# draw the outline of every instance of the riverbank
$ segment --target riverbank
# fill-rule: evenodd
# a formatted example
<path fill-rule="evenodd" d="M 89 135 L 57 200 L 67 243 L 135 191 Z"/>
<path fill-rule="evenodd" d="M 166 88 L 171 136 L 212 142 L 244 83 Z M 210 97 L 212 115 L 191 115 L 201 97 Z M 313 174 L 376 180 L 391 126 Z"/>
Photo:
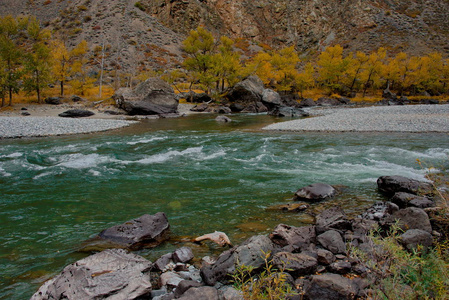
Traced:
<path fill-rule="evenodd" d="M 265 130 L 288 131 L 307 131 L 330 132 L 449 132 L 449 105 L 411 105 L 409 106 L 381 106 L 350 108 L 337 108 L 315 109 L 310 110 L 311 115 L 315 117 L 284 122 L 273 124 L 263 128 Z"/>
<path fill-rule="evenodd" d="M 5 111 L 0 114 L 0 139 L 14 138 L 51 136 L 79 134 L 98 132 L 116 129 L 129 126 L 138 122 L 132 120 L 133 116 L 116 115 L 107 112 L 109 107 L 97 108 L 93 108 L 78 104 L 74 105 L 65 104 L 56 106 L 52 105 L 38 105 L 34 104 L 18 108 L 18 107 Z M 57 115 L 71 109 L 79 109 L 88 110 L 94 113 L 93 116 L 81 118 L 62 118 Z M 194 105 L 188 104 L 180 104 L 178 110 L 180 115 L 187 115 L 191 113 L 190 108 Z M 25 111 L 26 115 L 22 115 Z"/>

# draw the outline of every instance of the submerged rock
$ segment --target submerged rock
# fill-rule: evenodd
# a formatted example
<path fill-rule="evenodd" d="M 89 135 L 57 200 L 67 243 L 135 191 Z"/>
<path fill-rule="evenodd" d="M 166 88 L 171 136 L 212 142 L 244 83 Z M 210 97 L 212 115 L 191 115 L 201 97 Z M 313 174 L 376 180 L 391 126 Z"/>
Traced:
<path fill-rule="evenodd" d="M 309 201 L 319 201 L 324 200 L 324 199 L 333 197 L 336 193 L 336 190 L 330 185 L 322 183 L 315 183 L 308 186 L 302 188 L 298 190 L 295 194 L 295 198 L 300 200 Z"/>
<path fill-rule="evenodd" d="M 99 235 L 100 238 L 130 249 L 135 250 L 143 248 L 152 247 L 156 246 L 166 239 L 169 231 L 169 224 L 166 215 L 161 212 L 151 215 L 147 214 L 119 225 L 114 226 L 102 231 Z"/>
<path fill-rule="evenodd" d="M 150 276 L 146 273 L 152 268 L 152 263 L 144 258 L 135 254 L 129 253 L 122 249 L 111 249 L 90 256 L 76 262 L 64 268 L 62 272 L 52 279 L 44 283 L 39 289 L 31 298 L 31 300 L 64 299 L 72 300 L 116 299 L 140 299 L 140 297 L 149 296 L 152 288 L 150 281 Z"/>

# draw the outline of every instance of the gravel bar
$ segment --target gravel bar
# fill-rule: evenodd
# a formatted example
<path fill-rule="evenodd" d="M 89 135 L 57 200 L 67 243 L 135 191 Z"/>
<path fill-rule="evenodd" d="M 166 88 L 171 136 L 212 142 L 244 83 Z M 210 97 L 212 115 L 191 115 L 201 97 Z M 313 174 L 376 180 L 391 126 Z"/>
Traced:
<path fill-rule="evenodd" d="M 53 136 L 74 134 L 89 133 L 114 129 L 125 127 L 137 122 L 133 121 L 101 119 L 75 119 L 56 117 L 0 117 L 0 139 L 11 138 L 34 137 Z"/>
<path fill-rule="evenodd" d="M 356 108 L 340 108 L 318 109 L 312 109 L 308 112 L 316 117 L 312 117 L 273 124 L 263 128 L 265 130 L 292 131 L 344 132 L 449 132 L 449 105 L 446 104 L 442 105 L 419 105 L 397 106 L 379 106 Z"/>

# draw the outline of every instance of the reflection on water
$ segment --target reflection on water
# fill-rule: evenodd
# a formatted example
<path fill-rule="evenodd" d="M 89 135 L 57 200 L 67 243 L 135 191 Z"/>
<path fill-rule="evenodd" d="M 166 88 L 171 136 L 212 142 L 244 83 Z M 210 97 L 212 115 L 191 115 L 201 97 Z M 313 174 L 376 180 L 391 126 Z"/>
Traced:
<path fill-rule="evenodd" d="M 383 198 L 376 192 L 376 179 L 383 175 L 401 175 L 422 180 L 425 174 L 416 163 L 417 158 L 438 166 L 447 167 L 448 136 L 443 134 L 412 134 L 300 133 L 296 134 L 263 132 L 257 129 L 276 120 L 270 117 L 257 115 L 233 116 L 234 122 L 225 124 L 217 123 L 212 116 L 195 116 L 187 118 L 145 121 L 140 124 L 112 132 L 75 136 L 1 141 L 0 166 L 0 278 L 0 298 L 28 299 L 43 281 L 57 273 L 66 265 L 87 255 L 77 251 L 84 241 L 108 227 L 147 213 L 165 212 L 169 219 L 174 238 L 172 242 L 138 253 L 153 259 L 197 236 L 217 230 L 226 232 L 235 245 L 253 234 L 270 232 L 273 227 L 280 223 L 299 225 L 312 223 L 314 214 L 331 205 L 339 204 L 350 214 L 356 214 L 375 201 Z M 316 182 L 322 182 L 342 186 L 343 193 L 328 202 L 316 204 L 304 213 L 288 213 L 266 209 L 274 205 L 290 202 L 293 194 L 298 188 Z M 186 243 L 193 248 L 197 256 L 220 253 L 221 249 L 211 243 L 202 246 Z"/>

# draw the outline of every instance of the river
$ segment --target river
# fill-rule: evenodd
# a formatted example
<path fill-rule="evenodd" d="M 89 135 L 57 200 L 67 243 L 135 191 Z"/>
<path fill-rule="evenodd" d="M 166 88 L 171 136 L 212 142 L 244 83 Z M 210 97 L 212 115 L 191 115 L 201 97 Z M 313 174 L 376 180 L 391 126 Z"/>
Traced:
<path fill-rule="evenodd" d="M 269 233 L 276 224 L 283 223 L 299 226 L 313 221 L 313 214 L 330 205 L 339 204 L 351 215 L 355 215 L 376 201 L 385 199 L 376 191 L 376 178 L 385 175 L 399 175 L 424 180 L 425 171 L 415 161 L 419 159 L 438 168 L 448 168 L 449 142 L 447 134 L 355 133 L 281 133 L 260 131 L 263 126 L 280 120 L 268 116 L 256 115 L 235 115 L 231 123 L 217 123 L 211 115 L 197 115 L 178 119 L 148 120 L 124 129 L 85 135 L 0 141 L 0 299 L 28 299 L 45 280 L 60 272 L 63 267 L 87 255 L 80 251 L 85 241 L 107 227 L 118 224 L 146 213 L 151 214 L 162 211 L 167 214 L 174 240 L 159 247 L 138 252 L 149 259 L 153 259 L 181 245 L 190 238 L 217 230 L 226 232 L 235 244 L 254 234 Z M 340 186 L 341 193 L 330 201 L 314 205 L 305 213 L 289 213 L 268 209 L 273 205 L 289 203 L 296 189 L 315 182 L 323 182 Z M 221 249 L 207 243 L 202 246 L 193 246 L 197 256 L 220 253 Z"/>

